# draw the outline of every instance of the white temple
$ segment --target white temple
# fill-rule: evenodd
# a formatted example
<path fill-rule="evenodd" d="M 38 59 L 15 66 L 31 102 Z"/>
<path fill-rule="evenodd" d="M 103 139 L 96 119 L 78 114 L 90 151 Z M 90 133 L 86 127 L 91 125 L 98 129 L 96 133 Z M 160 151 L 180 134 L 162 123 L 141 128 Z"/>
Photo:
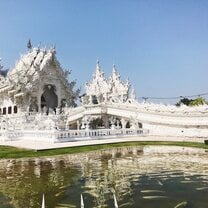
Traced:
<path fill-rule="evenodd" d="M 129 81 L 123 82 L 114 64 L 110 77 L 106 79 L 98 60 L 92 80 L 85 85 L 86 92 L 81 98 L 81 104 L 77 107 L 75 103 L 78 92 L 73 89 L 75 82 L 69 82 L 68 71 L 62 69 L 56 57 L 56 52 L 54 48 L 48 49 L 33 48 L 26 54 L 21 57 L 13 69 L 10 70 L 6 76 L 0 75 L 0 140 L 31 139 L 55 142 L 68 141 L 77 138 L 107 137 L 123 135 L 133 136 L 144 135 L 169 136 L 205 138 L 208 136 L 208 105 L 191 107 L 183 106 L 179 107 L 147 103 L 141 103 L 137 102 L 135 92 Z"/>

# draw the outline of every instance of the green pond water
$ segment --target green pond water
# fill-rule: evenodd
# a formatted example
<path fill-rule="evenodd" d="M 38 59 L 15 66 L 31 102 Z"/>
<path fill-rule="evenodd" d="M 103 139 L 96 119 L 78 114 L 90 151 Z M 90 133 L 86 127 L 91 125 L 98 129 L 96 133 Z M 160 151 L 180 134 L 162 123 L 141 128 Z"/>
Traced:
<path fill-rule="evenodd" d="M 107 207 L 114 208 L 113 192 L 115 193 L 118 203 L 119 208 L 172 208 L 176 207 L 197 208 L 208 208 L 208 154 L 205 150 L 190 148 L 159 146 L 146 146 L 144 147 L 128 147 L 108 149 L 100 151 L 70 155 L 29 159 L 7 160 L 0 160 L 0 208 L 40 208 L 42 195 L 45 194 L 46 204 L 46 208 L 57 208 L 80 207 L 80 194 L 82 194 L 84 200 L 85 208 Z M 184 202 L 181 206 L 177 204 Z"/>

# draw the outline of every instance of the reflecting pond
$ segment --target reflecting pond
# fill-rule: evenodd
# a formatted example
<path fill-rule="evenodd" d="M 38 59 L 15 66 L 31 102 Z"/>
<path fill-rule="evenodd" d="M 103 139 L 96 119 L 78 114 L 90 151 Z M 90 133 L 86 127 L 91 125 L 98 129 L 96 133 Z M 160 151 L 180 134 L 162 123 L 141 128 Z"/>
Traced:
<path fill-rule="evenodd" d="M 208 200 L 208 153 L 202 149 L 177 147 L 157 146 L 147 146 L 141 147 L 137 147 L 131 147 L 115 148 L 79 154 L 50 157 L 10 160 L 0 160 L 0 208 L 40 208 L 42 195 L 44 192 L 46 201 L 47 208 L 59 208 L 80 207 L 80 195 L 82 192 L 84 198 L 85 208 L 105 207 L 114 208 L 113 193 L 115 193 L 118 202 L 119 208 L 172 208 L 176 207 L 197 208 L 207 208 Z"/>

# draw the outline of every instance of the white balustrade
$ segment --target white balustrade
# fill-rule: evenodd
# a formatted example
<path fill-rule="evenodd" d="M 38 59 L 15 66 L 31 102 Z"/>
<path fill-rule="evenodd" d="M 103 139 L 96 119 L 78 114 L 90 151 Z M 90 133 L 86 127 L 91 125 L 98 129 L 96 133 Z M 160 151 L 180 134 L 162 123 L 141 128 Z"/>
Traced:
<path fill-rule="evenodd" d="M 148 130 L 144 129 L 130 129 L 126 128 L 128 129 L 114 129 L 116 130 L 108 129 L 103 129 L 85 130 L 74 130 L 60 131 L 56 131 L 57 137 L 56 137 L 60 142 L 62 139 L 73 138 L 82 138 L 84 137 L 97 138 L 117 136 L 123 136 L 142 135 L 146 135 L 150 132 Z"/>
<path fill-rule="evenodd" d="M 148 135 L 149 131 L 145 129 L 113 129 L 115 130 L 109 129 L 104 129 L 84 130 L 57 130 L 53 129 L 55 130 L 35 130 L 37 131 L 29 130 L 10 130 L 0 131 L 0 138 L 1 140 L 1 136 L 5 140 L 16 140 L 20 139 L 29 140 L 46 141 L 53 142 L 70 141 L 70 139 L 74 139 L 95 138 L 108 138 L 126 136 Z"/>

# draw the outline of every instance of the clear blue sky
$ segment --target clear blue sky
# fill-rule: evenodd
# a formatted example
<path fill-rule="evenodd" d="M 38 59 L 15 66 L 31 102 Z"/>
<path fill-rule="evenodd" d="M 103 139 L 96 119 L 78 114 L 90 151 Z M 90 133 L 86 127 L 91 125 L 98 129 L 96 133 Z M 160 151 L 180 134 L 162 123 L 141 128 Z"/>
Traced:
<path fill-rule="evenodd" d="M 129 78 L 136 90 L 137 96 L 161 96 L 159 97 L 197 94 L 204 92 L 208 92 L 208 0 L 197 0 L 43 0 L 0 0 L 0 56 L 3 60 L 2 63 L 6 68 L 14 66 L 16 61 L 22 53 L 27 52 L 26 45 L 29 37 L 35 47 L 41 42 L 43 47 L 46 46 L 56 45 L 58 58 L 64 68 L 68 68 L 72 70 L 72 79 L 77 79 L 77 86 L 83 85 L 86 81 L 90 80 L 91 76 L 94 71 L 97 57 L 99 57 L 101 65 L 107 76 L 111 72 L 113 63 L 115 63 L 123 79 Z"/>

